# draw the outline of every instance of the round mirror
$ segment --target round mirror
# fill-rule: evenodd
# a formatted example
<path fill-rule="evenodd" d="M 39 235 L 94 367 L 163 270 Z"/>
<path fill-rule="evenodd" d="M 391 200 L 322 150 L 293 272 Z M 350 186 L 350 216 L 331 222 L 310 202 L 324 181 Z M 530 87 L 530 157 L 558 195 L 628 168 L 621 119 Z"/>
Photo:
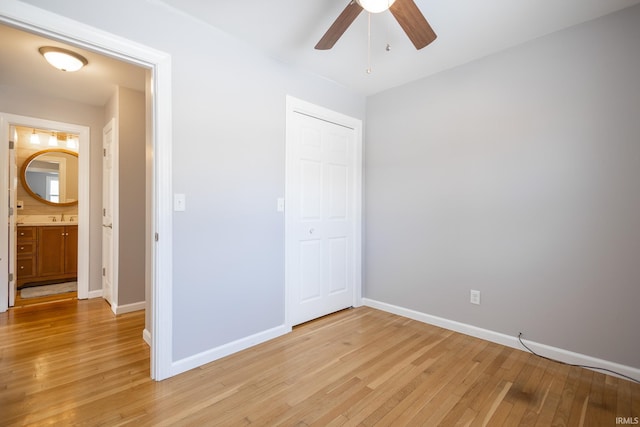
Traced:
<path fill-rule="evenodd" d="M 72 151 L 61 149 L 47 149 L 35 153 L 25 160 L 21 169 L 21 182 L 27 193 L 39 201 L 49 205 L 58 206 L 70 206 L 77 204 L 78 190 L 78 154 Z"/>

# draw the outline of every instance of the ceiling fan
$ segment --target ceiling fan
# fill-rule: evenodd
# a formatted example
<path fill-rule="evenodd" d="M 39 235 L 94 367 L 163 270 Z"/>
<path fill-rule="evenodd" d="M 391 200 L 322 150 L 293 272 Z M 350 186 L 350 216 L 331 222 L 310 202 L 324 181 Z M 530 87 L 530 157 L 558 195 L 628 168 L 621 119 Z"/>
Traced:
<path fill-rule="evenodd" d="M 364 9 L 371 13 L 378 13 L 389 9 L 411 41 L 417 49 L 421 49 L 435 40 L 437 36 L 413 0 L 351 0 L 347 6 L 316 45 L 314 49 L 323 50 L 331 49 L 348 28 Z"/>

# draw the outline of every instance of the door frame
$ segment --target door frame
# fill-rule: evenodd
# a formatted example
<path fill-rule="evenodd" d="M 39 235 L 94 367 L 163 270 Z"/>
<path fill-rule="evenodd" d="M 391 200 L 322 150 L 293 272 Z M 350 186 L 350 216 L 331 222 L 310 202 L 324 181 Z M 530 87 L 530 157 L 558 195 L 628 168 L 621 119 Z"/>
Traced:
<path fill-rule="evenodd" d="M 292 159 L 292 151 L 294 135 L 293 114 L 301 114 L 349 128 L 354 130 L 355 141 L 354 201 L 354 228 L 353 232 L 354 240 L 353 248 L 354 254 L 354 274 L 353 307 L 362 305 L 362 159 L 363 148 L 362 121 L 357 119 L 312 103 L 287 95 L 286 100 L 286 131 L 285 154 L 285 203 L 289 200 L 293 200 L 293 180 L 296 179 Z M 289 330 L 294 326 L 291 314 L 294 292 L 294 283 L 291 271 L 292 262 L 290 252 L 289 241 L 295 227 L 292 210 L 286 208 L 285 204 L 285 325 Z"/>
<path fill-rule="evenodd" d="M 151 295 L 146 295 L 146 309 L 151 312 L 150 324 L 146 325 L 145 335 L 150 338 L 150 353 L 151 359 L 150 374 L 153 379 L 161 380 L 174 375 L 172 360 L 172 199 L 172 168 L 171 162 L 172 140 L 171 55 L 79 22 L 16 0 L 4 0 L 0 5 L 0 23 L 67 43 L 149 69 L 147 87 L 151 90 L 146 134 L 150 136 L 150 146 L 151 154 L 147 166 L 151 170 L 147 190 L 149 202 L 147 208 L 147 247 L 151 252 L 151 261 L 146 274 L 147 287 Z M 0 207 L 0 221 L 7 219 L 8 209 Z M 6 186 L 0 179 L 0 185 Z"/>
<path fill-rule="evenodd" d="M 14 214 L 9 216 L 9 227 L 8 231 L 9 235 L 6 240 L 9 244 L 8 248 L 4 248 L 7 252 L 8 269 L 9 275 L 14 280 L 8 280 L 8 286 L 1 286 L 7 289 L 9 299 L 5 299 L 1 289 L 0 292 L 0 298 L 3 300 L 8 300 L 8 307 L 15 306 L 15 299 L 17 292 L 17 223 L 16 219 L 17 201 L 18 174 L 16 150 L 9 149 L 8 154 L 8 159 L 3 158 L 3 154 L 0 154 L 0 164 L 5 163 L 9 161 L 8 173 L 9 181 L 7 186 L 9 211 L 13 210 Z M 15 127 L 9 123 L 8 128 L 9 132 L 8 136 L 9 140 L 17 135 Z M 0 119 L 0 127 L 5 120 Z M 11 248 L 15 248 L 12 253 Z"/>
<path fill-rule="evenodd" d="M 78 299 L 88 299 L 89 287 L 89 224 L 90 170 L 90 127 L 43 119 L 0 112 L 0 162 L 4 163 L 7 159 L 9 146 L 8 142 L 11 137 L 9 133 L 11 126 L 19 126 L 46 129 L 55 129 L 61 132 L 77 134 L 79 138 L 78 157 L 78 276 Z M 6 301 L 4 292 L 8 292 L 8 287 L 0 279 L 0 300 Z M 0 194 L 0 200 L 6 200 L 8 195 L 4 186 Z M 6 310 L 5 305 L 0 305 L 0 311 Z M 16 210 L 13 215 L 17 216 L 19 214 Z M 15 250 L 12 255 L 16 256 Z M 1 270 L 4 271 L 4 264 Z"/>
<path fill-rule="evenodd" d="M 102 263 L 103 275 L 102 273 L 103 298 L 109 303 L 114 314 L 118 314 L 118 288 L 119 254 L 119 145 L 119 138 L 118 121 L 116 117 L 112 117 L 102 129 L 102 148 L 104 152 L 102 159 L 103 170 L 102 171 L 102 211 L 101 220 L 103 245 Z M 105 208 L 105 196 L 104 192 L 105 184 L 104 163 L 107 152 L 105 145 L 105 138 L 106 130 L 111 128 L 112 138 L 109 155 L 111 156 L 112 167 L 111 174 L 111 213 L 111 240 L 110 253 L 111 259 L 110 272 L 105 272 L 104 252 L 105 248 L 104 244 Z M 111 276 L 111 292 L 108 300 L 105 298 L 104 289 L 105 278 L 109 273 Z"/>

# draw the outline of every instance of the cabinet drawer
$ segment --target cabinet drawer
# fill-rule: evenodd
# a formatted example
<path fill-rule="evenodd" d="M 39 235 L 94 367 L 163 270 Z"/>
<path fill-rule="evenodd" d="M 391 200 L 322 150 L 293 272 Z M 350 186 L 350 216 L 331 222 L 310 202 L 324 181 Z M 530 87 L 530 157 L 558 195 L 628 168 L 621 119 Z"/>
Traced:
<path fill-rule="evenodd" d="M 36 227 L 18 227 L 17 233 L 17 237 L 18 241 L 23 240 L 35 240 L 36 236 Z"/>
<path fill-rule="evenodd" d="M 17 259 L 17 274 L 18 278 L 32 277 L 35 273 L 35 260 L 32 256 L 32 258 Z"/>
<path fill-rule="evenodd" d="M 34 253 L 35 253 L 35 243 L 31 241 L 27 241 L 29 242 L 18 242 L 17 247 L 17 254 L 18 256 L 23 255 L 30 255 Z"/>

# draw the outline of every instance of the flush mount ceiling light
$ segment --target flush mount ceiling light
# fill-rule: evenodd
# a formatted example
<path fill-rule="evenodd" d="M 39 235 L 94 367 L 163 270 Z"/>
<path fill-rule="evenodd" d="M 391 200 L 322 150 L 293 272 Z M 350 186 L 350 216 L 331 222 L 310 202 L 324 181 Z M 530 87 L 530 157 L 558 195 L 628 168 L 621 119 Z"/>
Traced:
<path fill-rule="evenodd" d="M 388 10 L 395 1 L 396 0 L 356 0 L 357 2 L 362 8 L 371 13 L 379 13 Z"/>
<path fill-rule="evenodd" d="M 59 70 L 71 72 L 77 71 L 89 63 L 87 59 L 76 53 L 62 48 L 46 46 L 39 48 L 39 51 L 50 64 Z"/>

